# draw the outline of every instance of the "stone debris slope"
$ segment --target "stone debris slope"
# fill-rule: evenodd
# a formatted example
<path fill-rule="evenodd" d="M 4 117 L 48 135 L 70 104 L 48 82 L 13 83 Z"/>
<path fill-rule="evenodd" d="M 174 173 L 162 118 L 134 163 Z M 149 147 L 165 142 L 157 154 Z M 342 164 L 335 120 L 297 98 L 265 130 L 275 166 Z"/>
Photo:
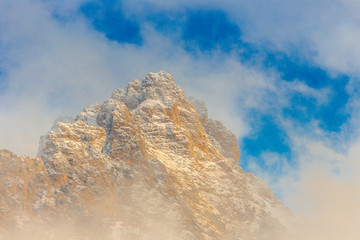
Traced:
<path fill-rule="evenodd" d="M 182 89 L 176 85 L 171 76 L 167 72 L 149 73 L 143 81 L 134 80 L 124 89 L 115 90 L 111 98 L 102 103 L 85 108 L 75 119 L 67 118 L 58 119 L 51 130 L 40 139 L 38 157 L 20 157 L 6 150 L 0 150 L 0 236 L 11 237 L 15 239 L 208 239 L 267 239 L 278 232 L 285 231 L 286 221 L 292 218 L 291 213 L 273 194 L 267 185 L 252 174 L 245 173 L 238 164 L 240 152 L 235 135 L 225 128 L 220 122 L 208 118 L 206 104 L 195 99 L 187 99 Z M 29 227 L 32 232 L 32 238 L 28 238 Z M 43 230 L 40 226 L 47 226 Z"/>

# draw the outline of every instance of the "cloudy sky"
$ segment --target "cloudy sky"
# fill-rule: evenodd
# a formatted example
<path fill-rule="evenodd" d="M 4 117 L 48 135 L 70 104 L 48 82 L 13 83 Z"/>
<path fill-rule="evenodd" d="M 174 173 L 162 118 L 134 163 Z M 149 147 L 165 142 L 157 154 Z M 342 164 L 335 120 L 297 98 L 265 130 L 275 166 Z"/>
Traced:
<path fill-rule="evenodd" d="M 19 154 L 36 155 L 39 137 L 49 130 L 58 115 L 76 115 L 83 107 L 107 99 L 114 89 L 125 86 L 131 79 L 143 79 L 147 72 L 169 71 L 188 95 L 194 96 L 207 102 L 210 116 L 221 121 L 236 133 L 241 150 L 240 164 L 246 171 L 253 172 L 269 183 L 278 197 L 296 212 L 307 213 L 311 218 L 315 207 L 322 206 L 324 197 L 332 208 L 331 198 L 337 206 L 340 200 L 352 199 L 351 212 L 359 213 L 358 217 L 350 216 L 359 223 L 360 209 L 360 143 L 359 132 L 360 78 L 360 2 L 356 0 L 236 0 L 174 0 L 110 0 L 106 1 L 86 0 L 0 0 L 0 147 L 9 149 Z M 321 196 L 314 198 L 314 192 L 322 192 Z M 333 196 L 345 196 L 339 200 Z"/>

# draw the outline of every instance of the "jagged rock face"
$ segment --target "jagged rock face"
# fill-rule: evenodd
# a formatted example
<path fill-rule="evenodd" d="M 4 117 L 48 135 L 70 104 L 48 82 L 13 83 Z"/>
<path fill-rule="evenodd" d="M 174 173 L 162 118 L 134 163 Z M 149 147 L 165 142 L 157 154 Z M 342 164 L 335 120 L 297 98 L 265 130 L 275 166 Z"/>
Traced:
<path fill-rule="evenodd" d="M 73 121 L 68 119 L 57 121 L 51 131 L 41 138 L 38 157 L 19 157 L 6 150 L 0 150 L 0 226 L 5 233 L 13 228 L 22 230 L 27 223 L 36 222 L 50 226 L 42 234 L 49 232 L 48 239 L 59 239 L 53 234 L 63 226 L 81 226 L 66 233 L 66 239 L 250 239 L 267 239 L 268 234 L 283 230 L 287 218 L 291 218 L 291 213 L 273 194 L 266 184 L 251 174 L 245 173 L 238 165 L 240 153 L 235 136 L 219 122 L 208 118 L 206 107 L 204 103 L 194 99 L 188 100 L 182 89 L 175 84 L 170 74 L 163 72 L 158 73 L 149 73 L 143 81 L 135 80 L 129 83 L 125 90 L 119 89 L 115 91 L 110 99 L 101 104 L 96 104 L 86 108 Z M 91 227 L 95 222 L 97 227 Z"/>

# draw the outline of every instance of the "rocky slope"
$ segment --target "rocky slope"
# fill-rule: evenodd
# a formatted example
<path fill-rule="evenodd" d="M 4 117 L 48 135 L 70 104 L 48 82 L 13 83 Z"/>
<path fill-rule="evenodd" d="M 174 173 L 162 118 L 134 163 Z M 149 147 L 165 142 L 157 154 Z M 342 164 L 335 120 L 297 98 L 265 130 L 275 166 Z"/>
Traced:
<path fill-rule="evenodd" d="M 20 157 L 6 150 L 0 150 L 0 236 L 7 239 L 186 239 L 267 239 L 285 230 L 286 221 L 291 218 L 291 213 L 273 194 L 267 185 L 252 174 L 245 173 L 238 165 L 240 153 L 236 137 L 219 122 L 208 118 L 205 104 L 194 99 L 188 100 L 181 88 L 176 85 L 168 72 L 148 73 L 144 81 L 134 80 L 123 90 L 119 89 L 113 92 L 112 97 L 101 104 L 96 104 L 86 108 L 75 119 L 65 118 L 58 119 L 51 130 L 41 140 L 37 157 Z"/>

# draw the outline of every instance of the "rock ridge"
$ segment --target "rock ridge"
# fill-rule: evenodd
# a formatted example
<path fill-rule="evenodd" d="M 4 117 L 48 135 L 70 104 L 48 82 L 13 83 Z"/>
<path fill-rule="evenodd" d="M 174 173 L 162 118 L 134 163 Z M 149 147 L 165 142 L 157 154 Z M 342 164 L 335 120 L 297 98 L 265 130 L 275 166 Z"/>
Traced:
<path fill-rule="evenodd" d="M 85 108 L 74 119 L 62 117 L 56 121 L 52 129 L 41 138 L 37 157 L 20 157 L 6 150 L 0 150 L 0 227 L 5 233 L 12 229 L 27 233 L 23 223 L 37 222 L 50 225 L 42 234 L 53 234 L 60 230 L 52 223 L 65 220 L 56 226 L 77 226 L 79 219 L 88 219 L 86 229 L 91 228 L 91 223 L 95 222 L 98 227 L 86 232 L 70 231 L 68 239 L 244 239 L 264 239 L 274 233 L 285 229 L 287 219 L 293 218 L 290 211 L 276 198 L 268 186 L 252 174 L 245 173 L 238 164 L 240 152 L 235 135 L 218 121 L 208 118 L 206 106 L 204 102 L 185 96 L 183 89 L 177 86 L 169 73 L 162 71 L 158 73 L 149 73 L 143 81 L 132 80 L 125 89 L 118 89 L 113 92 L 111 98 L 100 104 L 95 104 Z"/>

